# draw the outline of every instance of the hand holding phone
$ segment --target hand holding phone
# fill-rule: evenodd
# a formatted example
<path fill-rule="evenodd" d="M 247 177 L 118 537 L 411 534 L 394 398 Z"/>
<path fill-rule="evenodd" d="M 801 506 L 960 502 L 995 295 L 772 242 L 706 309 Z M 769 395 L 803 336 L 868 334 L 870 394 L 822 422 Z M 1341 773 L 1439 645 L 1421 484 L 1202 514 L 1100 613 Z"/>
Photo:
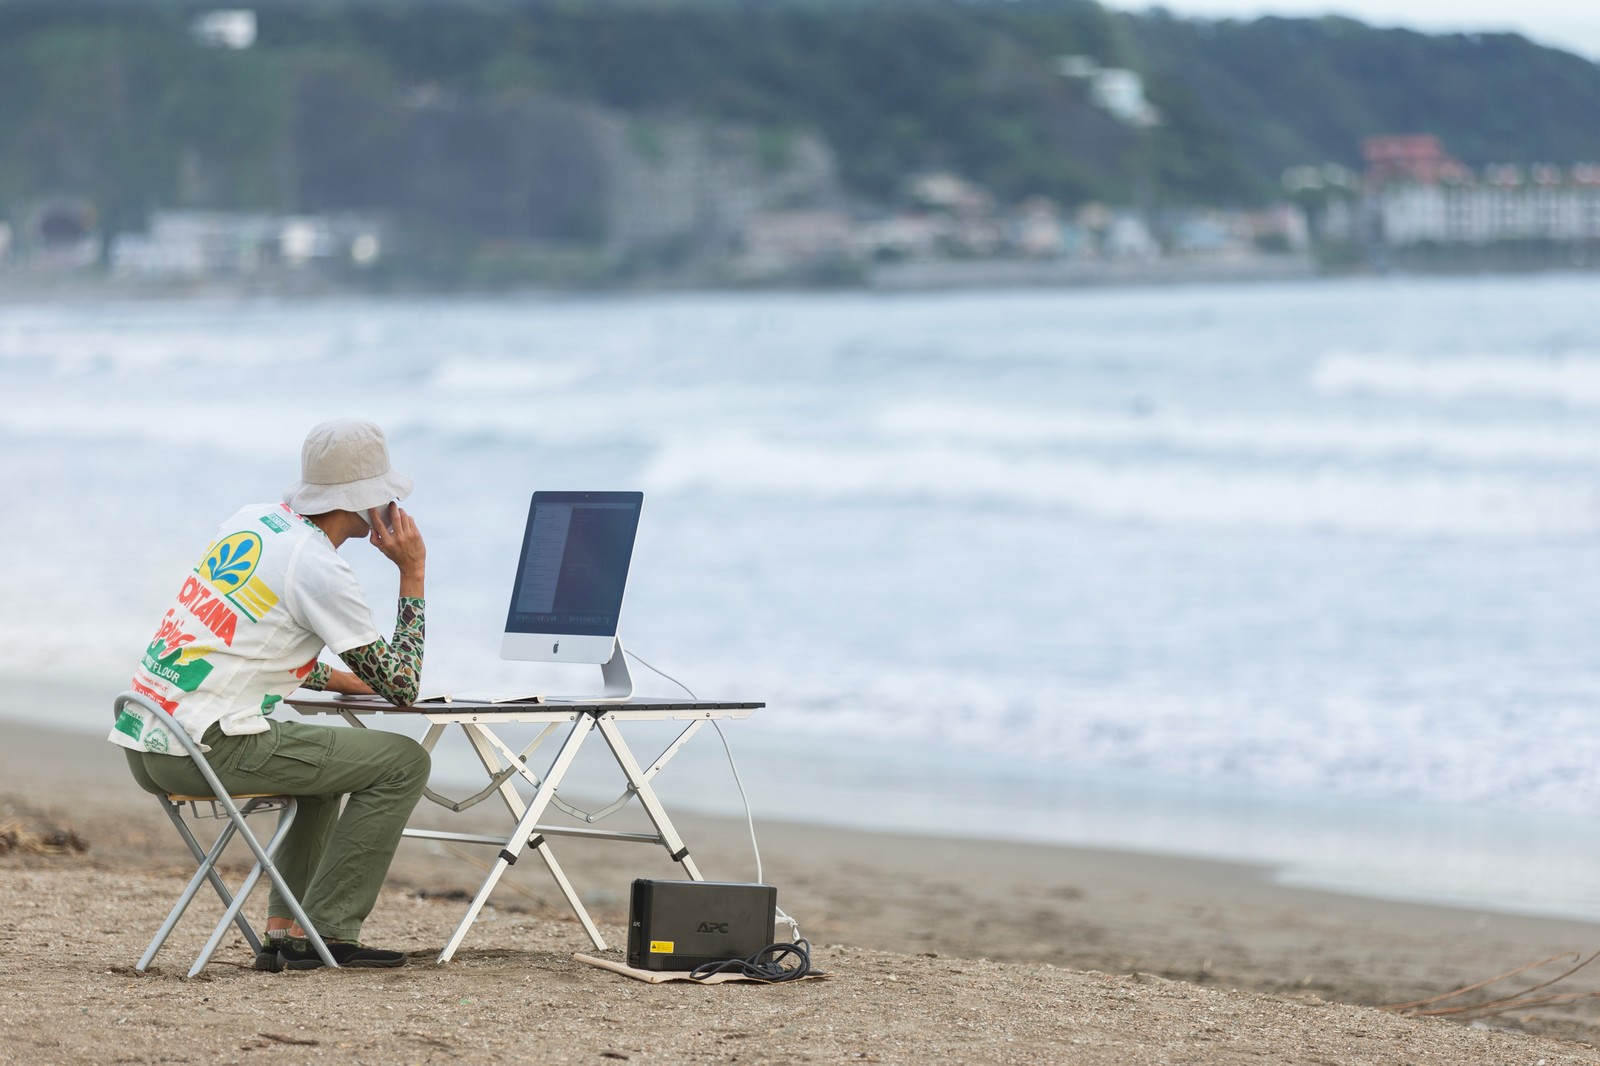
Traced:
<path fill-rule="evenodd" d="M 367 513 L 370 529 L 369 542 L 393 562 L 401 572 L 402 584 L 402 595 L 421 595 L 405 591 L 410 577 L 420 587 L 425 565 L 425 544 L 414 519 L 393 500 L 381 508 L 371 508 Z"/>

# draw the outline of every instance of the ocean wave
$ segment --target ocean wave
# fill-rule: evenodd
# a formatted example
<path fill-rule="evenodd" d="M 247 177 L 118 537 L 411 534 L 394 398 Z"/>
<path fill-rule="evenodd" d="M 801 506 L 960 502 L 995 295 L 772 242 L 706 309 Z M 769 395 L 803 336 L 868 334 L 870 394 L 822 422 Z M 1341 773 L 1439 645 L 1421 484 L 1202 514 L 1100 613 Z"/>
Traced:
<path fill-rule="evenodd" d="M 466 393 L 478 398 L 489 396 L 524 395 L 536 397 L 554 390 L 567 390 L 579 385 L 590 378 L 592 371 L 587 363 L 577 360 L 542 361 L 456 358 L 443 363 L 432 374 L 431 386 L 449 393 Z"/>
<path fill-rule="evenodd" d="M 332 359 L 339 353 L 333 340 L 312 330 L 269 333 L 228 329 L 211 324 L 153 328 L 148 322 L 122 325 L 81 325 L 34 329 L 16 326 L 0 332 L 0 372 L 22 374 L 43 379 L 106 376 L 125 379 L 155 373 L 166 376 L 187 374 L 212 380 L 236 378 L 242 372 L 255 372 L 274 367 L 285 370 Z"/>
<path fill-rule="evenodd" d="M 783 707 L 804 711 L 787 717 L 785 729 L 818 737 L 929 750 L 966 750 L 994 762 L 1008 758 L 1056 762 L 1064 775 L 1076 767 L 1095 774 L 1136 773 L 1148 779 L 1190 780 L 1286 790 L 1303 795 L 1344 796 L 1582 816 L 1600 815 L 1600 782 L 1590 770 L 1600 755 L 1600 732 L 1593 727 L 1593 694 L 1543 700 L 1515 715 L 1497 698 L 1474 700 L 1445 692 L 1387 697 L 1354 689 L 1290 694 L 1219 690 L 1178 692 L 1162 683 L 1059 687 L 1054 692 L 993 678 L 982 686 L 961 675 L 900 677 L 849 677 L 847 690 L 788 676 L 765 685 L 747 676 L 746 688 L 784 692 Z M 938 713 L 929 713 L 928 692 L 938 692 Z"/>
<path fill-rule="evenodd" d="M 1540 401 L 1584 408 L 1600 406 L 1600 353 L 1578 353 L 1555 356 L 1478 355 L 1431 358 L 1363 353 L 1331 353 L 1318 362 L 1310 380 L 1317 392 L 1334 396 L 1366 395 L 1435 401 L 1490 400 Z"/>
<path fill-rule="evenodd" d="M 1581 534 L 1600 529 L 1600 508 L 1588 483 L 1574 479 L 1534 479 L 1480 472 L 1385 472 L 1332 467 L 1279 472 L 1192 463 L 1137 460 L 1123 462 L 1014 456 L 950 446 L 855 448 L 778 443 L 743 434 L 697 436 L 668 443 L 649 461 L 639 480 L 649 492 L 799 493 L 828 499 L 935 500 L 962 503 L 997 501 L 1020 506 L 1066 510 L 1101 519 L 1192 526 L 1312 529 L 1411 536 L 1509 536 Z"/>
<path fill-rule="evenodd" d="M 1140 416 L 1086 412 L 1041 413 L 930 402 L 898 405 L 881 413 L 875 425 L 889 437 L 1007 445 L 1066 445 L 1155 448 L 1197 453 L 1269 457 L 1324 457 L 1367 461 L 1415 458 L 1486 463 L 1521 462 L 1600 465 L 1600 430 L 1523 423 L 1465 424 L 1418 420 L 1316 419 L 1161 413 Z"/>

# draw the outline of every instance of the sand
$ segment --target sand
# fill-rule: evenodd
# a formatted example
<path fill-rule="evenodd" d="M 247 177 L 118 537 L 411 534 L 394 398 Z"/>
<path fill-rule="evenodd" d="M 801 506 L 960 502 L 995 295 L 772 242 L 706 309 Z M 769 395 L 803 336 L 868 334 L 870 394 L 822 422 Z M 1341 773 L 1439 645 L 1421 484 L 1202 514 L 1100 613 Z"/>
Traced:
<path fill-rule="evenodd" d="M 150 974 L 136 975 L 132 965 L 183 883 L 185 853 L 153 800 L 133 787 L 116 749 L 93 737 L 0 720 L 0 890 L 12 921 L 0 947 L 0 1063 L 321 1061 L 403 1063 L 553 1062 L 1356 1063 L 1591 1063 L 1600 1061 L 1600 999 L 1496 1014 L 1479 1020 L 1401 1016 L 1375 1007 L 1433 996 L 1552 955 L 1600 950 L 1600 926 L 1282 888 L 1256 867 L 1117 852 L 890 835 L 758 820 L 765 875 L 814 947 L 813 961 L 828 977 L 786 985 L 647 985 L 573 961 L 593 948 L 536 860 L 514 866 L 452 963 L 434 964 L 492 853 L 406 841 L 365 935 L 370 943 L 407 950 L 411 964 L 394 971 L 253 972 L 243 938 L 232 936 L 199 979 L 182 977 L 217 911 L 204 895 Z M 661 848 L 565 839 L 557 852 L 619 959 L 631 879 L 680 876 Z M 749 881 L 755 868 L 743 819 L 678 818 L 706 876 Z M 424 809 L 416 824 L 498 827 L 505 817 L 486 805 L 462 817 Z M 1600 974 L 1583 970 L 1550 991 L 1582 993 L 1600 988 Z M 1490 989 L 1508 994 L 1560 971 L 1552 966 Z"/>

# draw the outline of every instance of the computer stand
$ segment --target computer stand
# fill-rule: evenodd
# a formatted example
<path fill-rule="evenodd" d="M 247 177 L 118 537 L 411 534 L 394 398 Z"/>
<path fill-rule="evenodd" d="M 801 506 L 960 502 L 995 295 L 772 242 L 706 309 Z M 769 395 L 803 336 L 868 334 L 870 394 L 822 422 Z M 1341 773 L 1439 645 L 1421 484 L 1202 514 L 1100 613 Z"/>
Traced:
<path fill-rule="evenodd" d="M 612 656 L 601 666 L 603 681 L 601 699 L 628 699 L 633 695 L 634 686 L 623 646 L 619 637 L 614 640 Z"/>
<path fill-rule="evenodd" d="M 619 637 L 614 639 L 611 657 L 601 665 L 603 688 L 599 695 L 572 697 L 547 697 L 543 702 L 556 704 L 571 703 L 589 703 L 627 700 L 633 695 L 634 687 L 624 649 Z"/>

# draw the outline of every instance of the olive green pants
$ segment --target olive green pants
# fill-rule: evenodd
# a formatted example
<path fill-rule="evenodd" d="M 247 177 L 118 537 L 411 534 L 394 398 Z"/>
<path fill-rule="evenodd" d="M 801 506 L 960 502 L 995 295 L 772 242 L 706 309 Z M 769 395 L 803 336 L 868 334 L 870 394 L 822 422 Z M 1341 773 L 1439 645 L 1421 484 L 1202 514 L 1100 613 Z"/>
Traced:
<path fill-rule="evenodd" d="M 355 941 L 375 902 L 404 828 L 426 784 L 431 764 L 430 754 L 411 738 L 379 730 L 327 727 L 290 721 L 272 723 L 268 732 L 228 737 L 215 724 L 204 734 L 210 765 L 230 794 L 281 793 L 297 796 L 298 815 L 275 859 L 287 885 L 300 900 L 317 931 L 326 938 Z M 188 756 L 127 751 L 129 765 L 141 788 L 154 793 L 210 794 L 202 774 Z M 274 888 L 269 901 L 269 916 L 291 918 L 290 910 Z"/>

